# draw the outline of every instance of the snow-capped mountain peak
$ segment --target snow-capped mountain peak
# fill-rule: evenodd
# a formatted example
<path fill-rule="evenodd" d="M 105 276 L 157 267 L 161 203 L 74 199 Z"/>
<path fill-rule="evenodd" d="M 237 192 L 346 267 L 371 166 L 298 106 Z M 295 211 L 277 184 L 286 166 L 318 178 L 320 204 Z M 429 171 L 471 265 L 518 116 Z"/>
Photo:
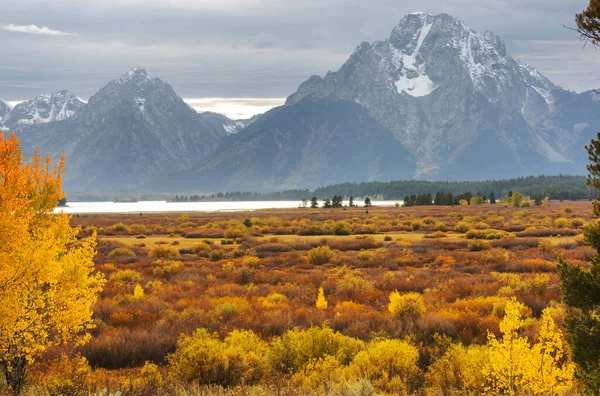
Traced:
<path fill-rule="evenodd" d="M 120 84 L 124 84 L 132 82 L 138 83 L 143 82 L 151 82 L 152 78 L 148 75 L 147 71 L 143 68 L 136 67 L 121 76 L 116 82 Z"/>
<path fill-rule="evenodd" d="M 580 160 L 579 154 L 574 155 L 573 146 L 575 140 L 564 136 L 584 136 L 592 123 L 586 121 L 590 116 L 566 116 L 565 107 L 572 101 L 585 101 L 581 108 L 587 107 L 592 100 L 579 98 L 555 85 L 532 67 L 510 56 L 503 40 L 492 32 L 480 33 L 469 28 L 463 21 L 448 14 L 433 15 L 419 12 L 404 16 L 386 40 L 360 44 L 341 68 L 322 77 L 313 76 L 306 81 L 286 100 L 286 105 L 294 105 L 306 97 L 315 95 L 352 101 L 362 106 L 412 152 L 418 157 L 419 165 L 414 177 L 437 177 L 441 175 L 451 175 L 451 168 L 461 157 L 478 158 L 488 149 L 487 157 L 498 156 L 498 162 L 513 156 L 512 163 L 506 164 L 516 172 L 528 163 L 540 163 L 545 160 L 555 163 L 569 163 Z M 497 154 L 506 149 L 505 155 Z"/>
<path fill-rule="evenodd" d="M 43 94 L 31 100 L 23 102 L 15 106 L 3 119 L 3 123 L 11 129 L 18 129 L 23 126 L 40 124 L 63 120 L 72 116 L 86 104 L 80 98 L 66 90 L 61 90 L 56 92 Z"/>

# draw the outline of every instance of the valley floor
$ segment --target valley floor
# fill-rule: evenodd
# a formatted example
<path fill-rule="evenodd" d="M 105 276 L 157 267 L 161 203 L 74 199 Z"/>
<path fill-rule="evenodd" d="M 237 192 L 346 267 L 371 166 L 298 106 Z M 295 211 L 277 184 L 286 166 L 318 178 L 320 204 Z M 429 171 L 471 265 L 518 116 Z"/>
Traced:
<path fill-rule="evenodd" d="M 582 227 L 592 221 L 591 202 L 546 202 L 542 207 L 514 208 L 501 204 L 447 207 L 395 207 L 324 209 L 288 209 L 234 213 L 75 215 L 71 223 L 81 227 L 81 238 L 98 233 L 96 268 L 109 279 L 94 309 L 96 325 L 89 343 L 74 349 L 52 349 L 32 367 L 27 393 L 33 394 L 85 394 L 120 390 L 122 394 L 446 394 L 453 392 L 503 392 L 484 371 L 496 356 L 490 333 L 502 340 L 500 324 L 516 306 L 523 322 L 518 334 L 532 345 L 540 341 L 538 334 L 544 316 L 561 328 L 566 313 L 559 296 L 559 279 L 555 270 L 559 257 L 587 268 L 594 251 L 583 243 Z M 557 393 L 576 393 L 578 384 L 572 379 L 556 382 Z M 566 373 L 571 367 L 566 356 L 556 364 Z M 535 370 L 523 371 L 522 378 L 536 375 Z"/>

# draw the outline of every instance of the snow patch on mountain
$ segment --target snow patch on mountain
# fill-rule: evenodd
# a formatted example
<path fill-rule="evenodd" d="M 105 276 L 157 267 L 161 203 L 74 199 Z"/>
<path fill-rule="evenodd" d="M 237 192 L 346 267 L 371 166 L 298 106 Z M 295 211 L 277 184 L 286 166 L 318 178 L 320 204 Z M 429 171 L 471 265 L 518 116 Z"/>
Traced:
<path fill-rule="evenodd" d="M 395 83 L 398 93 L 406 93 L 414 97 L 421 97 L 426 96 L 433 92 L 438 86 L 430 80 L 427 75 L 420 75 L 414 78 L 410 78 L 402 76 Z"/>
<path fill-rule="evenodd" d="M 420 15 L 423 19 L 423 25 L 420 29 L 416 44 L 412 52 L 407 54 L 391 46 L 392 60 L 396 69 L 401 69 L 399 78 L 395 83 L 398 93 L 406 93 L 414 97 L 420 97 L 428 95 L 438 87 L 429 77 L 426 73 L 424 62 L 418 63 L 417 57 L 422 47 L 424 41 L 431 29 L 433 23 L 427 23 L 428 16 L 426 14 L 418 13 L 412 15 Z"/>
<path fill-rule="evenodd" d="M 228 124 L 224 124 L 223 127 L 225 131 L 228 135 L 235 134 L 245 127 L 246 125 L 247 127 L 247 122 L 241 121 L 233 121 L 232 119 L 232 122 Z"/>
<path fill-rule="evenodd" d="M 552 95 L 550 90 L 535 86 L 531 87 L 539 94 L 540 94 L 547 104 L 550 110 L 554 110 L 555 106 L 555 101 Z"/>
<path fill-rule="evenodd" d="M 136 106 L 137 106 L 141 113 L 145 113 L 145 103 L 146 99 L 141 97 L 137 97 L 133 99 Z"/>

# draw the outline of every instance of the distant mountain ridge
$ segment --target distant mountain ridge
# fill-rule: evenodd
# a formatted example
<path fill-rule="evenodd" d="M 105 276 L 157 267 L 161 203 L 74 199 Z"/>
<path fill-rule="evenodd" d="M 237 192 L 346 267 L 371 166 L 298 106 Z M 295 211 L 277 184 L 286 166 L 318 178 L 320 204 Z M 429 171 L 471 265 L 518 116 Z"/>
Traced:
<path fill-rule="evenodd" d="M 38 147 L 45 153 L 53 155 L 65 153 L 68 159 L 67 171 L 64 182 L 66 188 L 78 191 L 126 190 L 136 188 L 166 173 L 189 169 L 193 164 L 212 153 L 216 149 L 221 138 L 229 132 L 215 120 L 213 116 L 199 114 L 176 95 L 171 86 L 156 78 L 151 78 L 144 69 L 136 68 L 117 79 L 111 81 L 90 98 L 89 102 L 70 117 L 60 121 L 30 126 L 19 131 L 19 137 L 26 143 L 26 147 Z"/>
<path fill-rule="evenodd" d="M 285 105 L 248 120 L 231 120 L 217 113 L 198 113 L 185 103 L 166 82 L 148 76 L 144 69 L 134 69 L 103 87 L 89 102 L 67 112 L 47 111 L 58 116 L 54 119 L 28 107 L 19 118 L 11 116 L 18 106 L 8 112 L 0 101 L 0 123 L 19 119 L 16 129 L 27 150 L 34 146 L 49 154 L 67 153 L 66 188 L 74 191 L 99 191 L 141 189 L 156 191 L 218 191 L 243 189 L 252 191 L 315 187 L 327 184 L 361 181 L 418 180 L 493 180 L 543 174 L 584 174 L 587 161 L 584 145 L 600 130 L 600 95 L 592 91 L 577 94 L 558 87 L 532 67 L 508 55 L 503 40 L 489 31 L 482 34 L 469 29 L 464 22 L 447 14 L 412 13 L 404 17 L 386 40 L 360 44 L 338 71 L 311 77 L 286 99 Z"/>

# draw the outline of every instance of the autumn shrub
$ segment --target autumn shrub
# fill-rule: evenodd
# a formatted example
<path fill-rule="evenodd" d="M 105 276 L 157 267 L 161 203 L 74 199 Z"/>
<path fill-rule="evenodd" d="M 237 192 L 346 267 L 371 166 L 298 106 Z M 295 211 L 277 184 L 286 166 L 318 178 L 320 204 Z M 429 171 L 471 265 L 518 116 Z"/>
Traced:
<path fill-rule="evenodd" d="M 287 252 L 292 250 L 290 246 L 286 244 L 282 243 L 265 243 L 255 247 L 256 252 L 259 253 L 276 253 Z"/>
<path fill-rule="evenodd" d="M 140 272 L 133 270 L 127 269 L 123 269 L 125 270 L 120 270 L 114 273 L 110 276 L 110 280 L 113 281 L 122 283 L 137 282 L 141 280 L 142 276 Z"/>
<path fill-rule="evenodd" d="M 136 376 L 127 378 L 124 384 L 124 388 L 129 390 L 134 395 L 144 395 L 159 394 L 163 384 L 163 378 L 156 364 L 146 361 L 144 365 Z"/>
<path fill-rule="evenodd" d="M 540 241 L 537 248 L 541 251 L 544 252 L 551 252 L 553 249 L 553 243 L 547 240 L 543 240 L 541 241 Z"/>
<path fill-rule="evenodd" d="M 375 286 L 375 282 L 365 279 L 364 273 L 357 269 L 354 269 L 346 265 L 345 266 L 333 268 L 327 271 L 324 277 L 327 284 L 328 284 L 335 288 L 336 292 L 341 294 L 343 296 L 350 297 L 354 296 L 359 297 L 366 292 L 373 290 Z"/>
<path fill-rule="evenodd" d="M 179 251 L 175 247 L 169 246 L 159 245 L 161 246 L 157 246 L 150 250 L 148 256 L 153 259 L 158 259 L 167 260 L 174 259 L 179 257 Z"/>
<path fill-rule="evenodd" d="M 418 317 L 425 313 L 426 309 L 422 295 L 418 293 L 412 292 L 401 294 L 397 291 L 390 293 L 389 299 L 388 310 L 392 315 L 402 318 L 407 317 Z"/>
<path fill-rule="evenodd" d="M 352 232 L 347 222 L 336 222 L 334 226 L 334 234 L 342 236 L 343 235 L 350 235 Z"/>
<path fill-rule="evenodd" d="M 427 225 L 434 225 L 436 223 L 436 219 L 428 216 L 421 219 L 422 222 Z"/>
<path fill-rule="evenodd" d="M 366 349 L 358 353 L 354 358 L 351 365 L 351 370 L 355 372 L 357 376 L 368 379 L 379 391 L 391 394 L 411 394 L 417 389 L 422 377 L 422 373 L 418 365 L 419 353 L 416 347 L 407 341 L 396 339 L 385 339 L 381 340 L 375 340 L 368 343 Z"/>
<path fill-rule="evenodd" d="M 270 293 L 263 301 L 263 306 L 266 307 L 270 308 L 287 305 L 289 301 L 287 297 L 284 295 L 279 293 L 273 292 L 275 293 Z"/>
<path fill-rule="evenodd" d="M 108 256 L 112 258 L 127 257 L 135 257 L 135 253 L 131 250 L 127 248 L 119 247 L 120 248 L 116 248 L 109 253 Z"/>
<path fill-rule="evenodd" d="M 554 272 L 556 269 L 556 262 L 541 259 L 537 258 L 529 258 L 521 261 L 517 261 L 510 264 L 507 269 L 513 272 L 531 272 L 535 273 L 540 272 Z"/>
<path fill-rule="evenodd" d="M 444 232 L 448 230 L 446 223 L 439 221 L 435 223 L 434 230 L 437 231 Z"/>
<path fill-rule="evenodd" d="M 228 239 L 235 239 L 233 240 L 243 237 L 246 233 L 246 227 L 242 226 L 234 226 L 226 229 L 224 233 L 224 237 Z"/>
<path fill-rule="evenodd" d="M 426 376 L 429 391 L 433 394 L 440 394 L 447 395 L 467 393 L 468 394 L 477 394 L 484 388 L 486 384 L 482 369 L 488 362 L 488 352 L 487 347 L 483 346 L 474 345 L 466 347 L 460 344 L 453 344 L 442 357 L 436 360 L 428 369 Z"/>
<path fill-rule="evenodd" d="M 446 238 L 448 235 L 444 232 L 440 231 L 436 231 L 436 232 L 429 234 L 425 235 L 424 238 L 429 239 L 437 239 Z"/>
<path fill-rule="evenodd" d="M 311 327 L 306 330 L 302 330 L 296 329 L 287 331 L 284 335 L 275 339 L 271 344 L 270 356 L 269 357 L 271 367 L 273 370 L 285 373 L 295 373 L 302 369 L 306 364 L 316 359 L 323 358 L 328 355 L 333 357 L 341 364 L 348 365 L 357 354 L 364 349 L 364 342 L 341 334 L 332 330 L 331 328 L 325 326 L 323 327 Z"/>
<path fill-rule="evenodd" d="M 87 359 L 81 355 L 69 356 L 63 353 L 58 357 L 51 360 L 45 364 L 44 370 L 34 370 L 31 374 L 36 384 L 42 388 L 40 394 L 84 396 L 89 394 L 90 382 L 92 370 Z"/>
<path fill-rule="evenodd" d="M 257 335 L 250 331 L 233 330 L 222 342 L 216 334 L 210 334 L 205 328 L 199 328 L 192 336 L 183 336 L 178 340 L 176 352 L 169 356 L 168 360 L 176 375 L 183 379 L 190 381 L 196 381 L 201 384 L 216 384 L 224 386 L 233 386 L 243 384 L 252 385 L 258 383 L 263 377 L 267 368 L 267 361 L 268 345 Z"/>
<path fill-rule="evenodd" d="M 350 373 L 346 366 L 342 364 L 334 357 L 330 355 L 325 355 L 322 357 L 311 360 L 290 378 L 290 385 L 294 388 L 306 394 L 330 394 L 332 391 L 341 394 L 345 394 L 343 386 Z"/>
<path fill-rule="evenodd" d="M 474 252 L 482 251 L 491 249 L 491 246 L 489 242 L 480 240 L 473 240 L 468 242 L 468 250 Z"/>
<path fill-rule="evenodd" d="M 569 220 L 563 217 L 561 217 L 554 220 L 554 226 L 557 228 L 567 228 L 571 225 L 570 224 Z"/>
<path fill-rule="evenodd" d="M 471 229 L 472 227 L 471 225 L 465 222 L 458 222 L 454 228 L 454 229 L 456 232 L 465 233 Z"/>
<path fill-rule="evenodd" d="M 506 232 L 501 230 L 485 229 L 472 229 L 467 231 L 465 235 L 467 239 L 483 239 L 487 240 L 502 239 L 510 235 Z"/>
<path fill-rule="evenodd" d="M 311 225 L 313 226 L 305 227 L 303 228 L 298 231 L 297 234 L 303 236 L 311 236 L 324 235 L 326 234 L 325 230 L 321 227 L 317 225 Z"/>
<path fill-rule="evenodd" d="M 128 367 L 142 366 L 147 361 L 157 363 L 162 363 L 167 355 L 175 350 L 178 332 L 164 332 L 156 328 L 121 328 L 110 328 L 103 332 L 101 336 L 92 338 L 89 343 L 81 348 L 82 355 L 87 358 L 91 366 L 109 369 L 116 369 Z"/>
<path fill-rule="evenodd" d="M 228 255 L 226 251 L 222 249 L 215 249 L 210 251 L 209 256 L 210 260 L 215 262 L 218 261 L 222 260 L 228 257 Z"/>
<path fill-rule="evenodd" d="M 329 246 L 321 246 L 311 249 L 308 253 L 308 258 L 310 263 L 314 265 L 322 265 L 328 263 L 335 254 Z"/>
<path fill-rule="evenodd" d="M 478 222 L 474 224 L 473 228 L 477 230 L 486 230 L 491 228 L 490 225 L 484 222 Z"/>
<path fill-rule="evenodd" d="M 570 222 L 570 227 L 575 228 L 579 228 L 583 227 L 586 223 L 585 219 L 581 218 L 572 218 Z"/>
<path fill-rule="evenodd" d="M 424 224 L 422 221 L 418 220 L 415 220 L 411 222 L 411 228 L 413 231 L 417 231 L 422 229 L 423 227 L 424 229 Z"/>
<path fill-rule="evenodd" d="M 129 229 L 126 225 L 121 222 L 114 224 L 110 229 L 116 232 L 127 232 Z"/>

